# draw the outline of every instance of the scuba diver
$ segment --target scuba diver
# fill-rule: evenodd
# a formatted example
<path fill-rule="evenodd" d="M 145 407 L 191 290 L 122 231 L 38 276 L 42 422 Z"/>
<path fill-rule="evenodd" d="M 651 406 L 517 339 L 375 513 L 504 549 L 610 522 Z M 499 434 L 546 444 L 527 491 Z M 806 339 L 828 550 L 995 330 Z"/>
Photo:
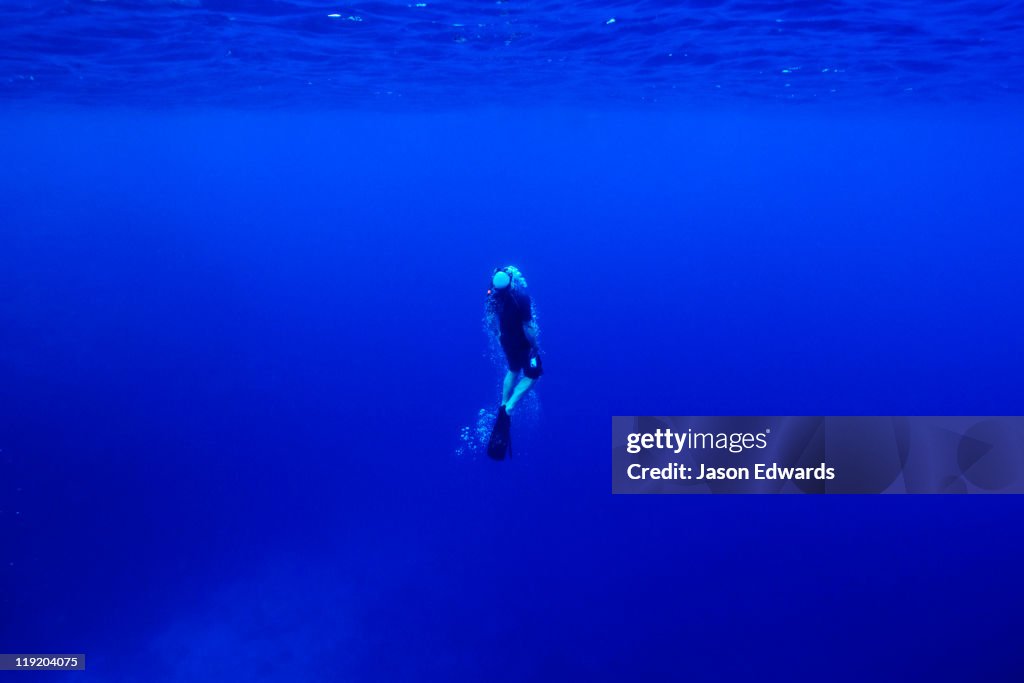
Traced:
<path fill-rule="evenodd" d="M 532 388 L 543 373 L 543 369 L 537 342 L 538 329 L 533 317 L 530 297 L 526 290 L 526 282 L 521 273 L 515 266 L 508 266 L 494 271 L 488 295 L 486 317 L 488 329 L 498 340 L 507 360 L 508 368 L 503 383 L 501 403 L 488 446 L 488 456 L 499 461 L 511 450 L 510 428 L 510 417 L 521 398 Z M 519 378 L 520 371 L 524 376 Z"/>

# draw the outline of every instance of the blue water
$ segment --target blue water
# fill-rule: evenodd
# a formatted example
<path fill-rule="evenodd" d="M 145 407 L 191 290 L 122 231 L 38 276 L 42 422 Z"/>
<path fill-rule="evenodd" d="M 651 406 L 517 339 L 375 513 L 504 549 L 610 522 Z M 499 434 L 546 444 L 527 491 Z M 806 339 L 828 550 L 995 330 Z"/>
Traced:
<path fill-rule="evenodd" d="M 1015 497 L 613 497 L 610 493 L 611 414 L 1021 414 L 1024 222 L 1021 3 L 783 3 L 587 4 L 447 3 L 15 2 L 0 7 L 0 652 L 86 652 L 86 673 L 37 675 L 42 680 L 153 682 L 272 681 L 1016 680 L 1021 668 L 1022 503 Z M 516 419 L 513 459 L 492 463 L 473 439 L 481 412 L 494 412 L 502 370 L 492 358 L 481 318 L 491 269 L 512 262 L 525 272 L 538 313 L 546 374 Z"/>

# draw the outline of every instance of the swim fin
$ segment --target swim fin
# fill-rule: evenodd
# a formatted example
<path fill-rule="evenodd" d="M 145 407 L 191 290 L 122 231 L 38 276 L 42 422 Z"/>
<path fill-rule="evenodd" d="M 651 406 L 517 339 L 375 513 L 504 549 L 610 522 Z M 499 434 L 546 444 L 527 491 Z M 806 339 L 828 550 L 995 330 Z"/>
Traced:
<path fill-rule="evenodd" d="M 510 431 L 511 423 L 510 418 L 503 405 L 499 409 L 488 444 L 487 451 L 489 457 L 496 460 L 503 460 L 507 454 L 511 455 L 511 438 Z"/>

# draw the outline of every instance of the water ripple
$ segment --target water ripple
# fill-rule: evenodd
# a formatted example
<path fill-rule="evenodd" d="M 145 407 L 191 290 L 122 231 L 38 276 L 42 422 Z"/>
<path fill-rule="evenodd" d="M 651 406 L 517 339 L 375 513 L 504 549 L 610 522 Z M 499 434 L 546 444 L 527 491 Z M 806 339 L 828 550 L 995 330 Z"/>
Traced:
<path fill-rule="evenodd" d="M 242 104 L 283 107 L 296 102 L 341 106 L 392 103 L 443 106 L 503 103 L 646 103 L 740 99 L 793 101 L 898 100 L 978 101 L 1020 96 L 1024 88 L 1024 2 L 1008 2 L 691 0 L 684 2 L 588 0 L 572 3 L 518 1 L 360 2 L 284 0 L 9 0 L 0 7 L 0 94 L 7 101 L 36 100 L 147 104 L 154 106 L 185 103 Z"/>

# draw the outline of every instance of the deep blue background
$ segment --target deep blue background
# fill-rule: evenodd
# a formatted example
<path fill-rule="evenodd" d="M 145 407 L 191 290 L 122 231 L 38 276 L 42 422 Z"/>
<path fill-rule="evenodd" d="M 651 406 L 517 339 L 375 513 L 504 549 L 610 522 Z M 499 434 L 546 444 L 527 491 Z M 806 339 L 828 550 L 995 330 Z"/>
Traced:
<path fill-rule="evenodd" d="M 653 114 L 572 108 L 391 114 L 26 108 L 0 118 L 0 364 L 0 531 L 0 642 L 4 651 L 84 651 L 90 660 L 82 681 L 501 680 L 643 680 L 649 678 L 835 680 L 1010 679 L 1020 673 L 1021 501 L 1015 497 L 614 497 L 609 494 L 611 414 L 1020 414 L 1020 391 L 1024 126 L 1009 108 L 932 106 L 846 111 L 728 108 Z M 497 399 L 499 373 L 489 360 L 481 319 L 490 269 L 508 262 L 523 268 L 539 311 L 547 374 L 539 385 L 540 413 L 511 462 L 456 457 L 460 430 Z"/>

